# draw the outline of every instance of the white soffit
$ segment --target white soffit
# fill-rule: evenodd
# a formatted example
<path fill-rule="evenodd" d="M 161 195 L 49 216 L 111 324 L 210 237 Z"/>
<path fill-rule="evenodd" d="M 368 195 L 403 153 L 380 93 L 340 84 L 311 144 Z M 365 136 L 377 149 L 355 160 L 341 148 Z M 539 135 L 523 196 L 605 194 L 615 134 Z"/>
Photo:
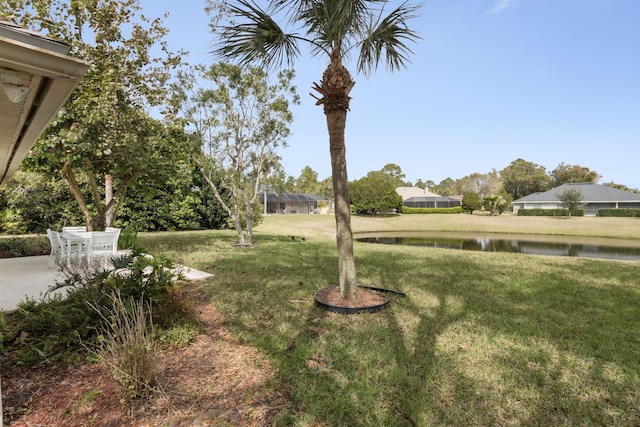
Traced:
<path fill-rule="evenodd" d="M 11 23 L 0 21 L 0 185 L 5 184 L 19 167 L 21 162 L 58 111 L 62 108 L 76 86 L 89 68 L 89 63 L 68 56 L 69 46 L 20 28 Z"/>

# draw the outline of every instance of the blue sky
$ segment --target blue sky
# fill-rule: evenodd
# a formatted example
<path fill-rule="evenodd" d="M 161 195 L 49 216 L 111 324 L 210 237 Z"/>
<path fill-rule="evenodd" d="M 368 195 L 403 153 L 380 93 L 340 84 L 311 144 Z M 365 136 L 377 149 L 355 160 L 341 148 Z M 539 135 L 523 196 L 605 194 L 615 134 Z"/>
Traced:
<path fill-rule="evenodd" d="M 475 172 L 482 173 L 502 169 L 520 157 L 552 171 L 561 163 L 587 167 L 602 175 L 601 183 L 613 181 L 640 190 L 640 0 L 426 0 L 412 26 L 423 38 L 412 47 L 415 54 L 407 70 L 392 74 L 382 68 L 368 78 L 356 74 L 352 64 L 347 64 L 356 81 L 347 120 L 346 139 L 349 180 L 355 180 L 390 163 L 399 165 L 409 181 L 431 180 L 437 183 L 448 177 L 458 179 Z M 280 152 L 287 174 L 297 177 L 305 166 L 310 166 L 323 179 L 331 175 L 327 130 L 324 115 L 309 94 L 313 82 L 320 79 L 325 66 L 324 59 L 304 57 L 296 68 L 296 84 L 303 103 L 293 109 L 295 116 L 289 146 Z M 184 49 L 190 52 L 188 60 L 194 63 L 210 63 L 214 59 L 207 53 L 212 37 L 207 26 L 208 20 L 199 1 L 141 0 L 144 14 L 154 18 L 167 10 L 171 16 L 164 23 L 171 30 L 167 40 L 171 49 Z"/>

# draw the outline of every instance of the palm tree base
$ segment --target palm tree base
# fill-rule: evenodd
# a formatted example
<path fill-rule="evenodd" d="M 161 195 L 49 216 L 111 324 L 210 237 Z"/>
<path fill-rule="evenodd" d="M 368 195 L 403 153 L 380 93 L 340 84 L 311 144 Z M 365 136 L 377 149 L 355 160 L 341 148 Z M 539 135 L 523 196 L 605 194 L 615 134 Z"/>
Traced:
<path fill-rule="evenodd" d="M 315 303 L 319 306 L 329 311 L 341 314 L 347 314 L 370 313 L 379 311 L 386 307 L 391 302 L 391 297 L 383 294 L 392 294 L 400 296 L 405 296 L 402 292 L 379 288 L 367 287 L 359 286 L 356 299 L 352 300 L 345 299 L 341 296 L 339 287 L 330 287 L 319 290 L 314 296 Z"/>

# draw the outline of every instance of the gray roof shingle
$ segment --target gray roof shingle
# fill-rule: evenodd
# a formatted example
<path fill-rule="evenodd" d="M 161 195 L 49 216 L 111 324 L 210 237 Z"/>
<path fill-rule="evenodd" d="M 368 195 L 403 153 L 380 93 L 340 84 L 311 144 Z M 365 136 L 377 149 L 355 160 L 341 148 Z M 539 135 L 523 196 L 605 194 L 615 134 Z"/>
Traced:
<path fill-rule="evenodd" d="M 565 184 L 547 191 L 539 193 L 534 193 L 514 201 L 513 203 L 528 202 L 555 202 L 559 201 L 558 196 L 567 190 L 572 189 L 578 189 L 582 194 L 583 202 L 631 202 L 640 201 L 640 194 L 629 192 L 599 184 L 589 183 L 573 183 L 569 184 Z"/>

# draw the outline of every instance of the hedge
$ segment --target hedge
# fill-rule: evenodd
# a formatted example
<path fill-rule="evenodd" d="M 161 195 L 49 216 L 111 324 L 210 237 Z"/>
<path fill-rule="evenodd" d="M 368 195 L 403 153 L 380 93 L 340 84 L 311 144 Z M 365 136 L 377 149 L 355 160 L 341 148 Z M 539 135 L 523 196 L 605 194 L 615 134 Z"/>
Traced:
<path fill-rule="evenodd" d="M 402 206 L 402 214 L 462 214 L 462 207 L 458 206 L 449 208 L 417 208 Z"/>
<path fill-rule="evenodd" d="M 518 216 L 570 216 L 569 211 L 568 209 L 519 209 L 517 213 Z M 572 212 L 571 216 L 584 216 L 584 209 L 579 209 Z"/>
<path fill-rule="evenodd" d="M 599 209 L 598 216 L 605 217 L 640 217 L 640 209 L 634 208 L 627 208 L 617 209 L 607 208 L 605 209 Z"/>

